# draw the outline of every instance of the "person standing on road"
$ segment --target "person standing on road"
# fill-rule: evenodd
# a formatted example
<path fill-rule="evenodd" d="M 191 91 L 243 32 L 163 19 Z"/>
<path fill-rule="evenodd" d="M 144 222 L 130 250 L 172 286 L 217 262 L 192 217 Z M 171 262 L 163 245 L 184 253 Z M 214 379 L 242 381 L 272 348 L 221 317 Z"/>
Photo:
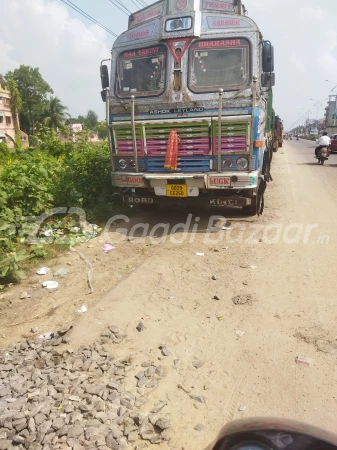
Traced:
<path fill-rule="evenodd" d="M 324 147 L 329 147 L 331 143 L 331 141 L 329 137 L 328 136 L 327 132 L 324 132 L 322 136 L 318 139 L 318 147 L 316 147 L 315 152 L 315 158 L 319 157 L 318 156 L 318 152 Z"/>

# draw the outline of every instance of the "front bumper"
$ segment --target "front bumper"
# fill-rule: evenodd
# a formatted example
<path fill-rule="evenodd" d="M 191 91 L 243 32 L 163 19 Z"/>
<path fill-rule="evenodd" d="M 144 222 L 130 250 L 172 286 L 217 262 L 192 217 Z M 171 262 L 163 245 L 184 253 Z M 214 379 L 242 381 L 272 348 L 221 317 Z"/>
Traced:
<path fill-rule="evenodd" d="M 171 173 L 156 174 L 144 173 L 132 173 L 116 172 L 112 173 L 112 185 L 123 188 L 145 188 L 160 192 L 161 188 L 165 187 L 168 182 L 172 183 L 177 179 L 177 183 L 182 181 L 186 184 L 188 188 L 209 189 L 215 190 L 232 189 L 236 190 L 249 189 L 253 189 L 257 188 L 259 181 L 259 173 L 256 171 L 248 173 L 248 172 L 239 172 L 207 173 L 206 174 L 200 173 Z"/>
<path fill-rule="evenodd" d="M 252 204 L 252 199 L 244 197 L 236 196 L 224 197 L 208 196 L 177 198 L 153 196 L 127 195 L 122 195 L 122 202 L 127 205 L 149 205 L 172 206 L 180 206 L 184 207 L 188 206 L 205 207 L 215 207 L 219 208 L 224 207 L 244 207 Z"/>

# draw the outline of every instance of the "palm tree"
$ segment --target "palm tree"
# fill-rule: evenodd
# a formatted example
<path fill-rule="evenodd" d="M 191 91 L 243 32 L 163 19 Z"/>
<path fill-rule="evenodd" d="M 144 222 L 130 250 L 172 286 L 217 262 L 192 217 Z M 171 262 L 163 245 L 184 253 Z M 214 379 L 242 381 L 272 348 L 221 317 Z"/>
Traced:
<path fill-rule="evenodd" d="M 58 97 L 50 97 L 48 103 L 46 112 L 46 116 L 43 121 L 45 126 L 55 131 L 59 128 L 64 128 L 64 121 L 67 114 L 65 111 L 69 108 L 63 105 Z"/>

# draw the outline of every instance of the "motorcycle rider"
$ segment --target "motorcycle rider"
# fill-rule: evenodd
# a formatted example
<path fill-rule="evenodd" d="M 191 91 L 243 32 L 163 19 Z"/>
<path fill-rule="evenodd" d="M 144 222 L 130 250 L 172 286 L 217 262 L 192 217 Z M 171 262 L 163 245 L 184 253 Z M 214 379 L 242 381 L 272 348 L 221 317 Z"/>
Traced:
<path fill-rule="evenodd" d="M 318 147 L 316 147 L 315 152 L 315 158 L 317 158 L 320 150 L 325 147 L 329 147 L 331 143 L 331 139 L 328 137 L 328 133 L 326 132 L 324 132 L 322 136 L 318 139 Z"/>

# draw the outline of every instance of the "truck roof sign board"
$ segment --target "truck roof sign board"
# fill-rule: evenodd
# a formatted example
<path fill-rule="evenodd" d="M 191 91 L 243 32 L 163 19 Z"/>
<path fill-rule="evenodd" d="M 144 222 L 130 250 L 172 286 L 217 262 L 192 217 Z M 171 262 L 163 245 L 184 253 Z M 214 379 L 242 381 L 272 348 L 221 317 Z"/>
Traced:
<path fill-rule="evenodd" d="M 203 5 L 203 10 L 223 11 L 230 12 L 234 12 L 234 0 L 221 1 L 209 0 L 203 0 L 202 6 Z"/>
<path fill-rule="evenodd" d="M 150 39 L 154 32 L 155 24 L 150 24 L 146 25 L 136 28 L 125 33 L 119 38 L 118 39 L 118 44 L 124 43 L 125 42 L 131 42 L 136 40 L 138 40 Z"/>
<path fill-rule="evenodd" d="M 131 15 L 129 21 L 129 29 L 131 29 L 141 24 L 150 20 L 152 20 L 162 15 L 164 10 L 164 3 L 158 4 L 158 3 L 153 6 L 154 7 L 143 9 L 145 10 L 140 11 L 137 13 Z"/>
<path fill-rule="evenodd" d="M 208 28 L 211 29 L 244 28 L 252 28 L 251 24 L 247 21 L 239 18 L 227 17 L 221 16 L 223 17 L 212 17 L 208 16 L 207 19 Z"/>

